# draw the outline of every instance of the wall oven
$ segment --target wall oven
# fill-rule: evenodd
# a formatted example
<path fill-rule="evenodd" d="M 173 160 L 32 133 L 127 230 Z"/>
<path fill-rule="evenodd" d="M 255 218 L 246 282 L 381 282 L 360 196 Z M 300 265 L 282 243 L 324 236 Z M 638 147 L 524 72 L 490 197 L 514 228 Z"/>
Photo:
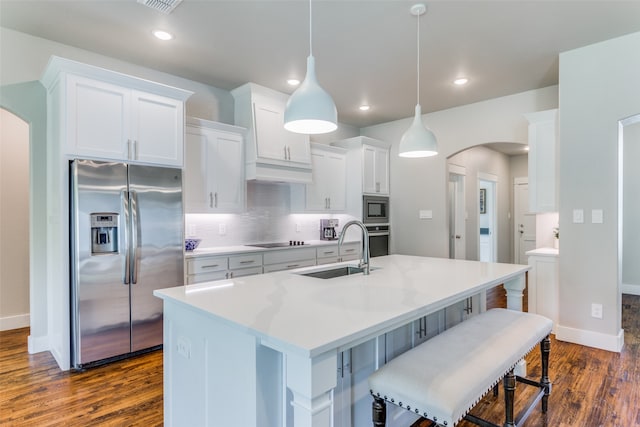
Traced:
<path fill-rule="evenodd" d="M 363 223 L 368 224 L 389 224 L 389 198 L 380 196 L 371 196 L 365 195 L 363 198 Z"/>
<path fill-rule="evenodd" d="M 371 257 L 384 256 L 389 255 L 389 236 L 390 238 L 389 225 L 387 224 L 380 225 L 373 225 L 367 226 L 369 237 L 369 248 Z"/>

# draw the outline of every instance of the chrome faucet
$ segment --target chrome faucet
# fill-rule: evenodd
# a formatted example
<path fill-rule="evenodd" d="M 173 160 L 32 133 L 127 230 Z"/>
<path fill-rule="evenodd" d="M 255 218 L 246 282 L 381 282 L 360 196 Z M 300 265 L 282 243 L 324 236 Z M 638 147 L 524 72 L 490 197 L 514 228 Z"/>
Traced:
<path fill-rule="evenodd" d="M 357 225 L 362 229 L 363 235 L 364 244 L 363 251 L 363 258 L 359 264 L 359 267 L 364 269 L 363 274 L 368 275 L 370 272 L 370 265 L 369 236 L 368 231 L 365 225 L 361 221 L 353 220 L 348 222 L 343 226 L 338 242 L 338 258 L 342 261 L 341 254 L 341 247 L 347 230 L 349 226 L 353 225 Z"/>

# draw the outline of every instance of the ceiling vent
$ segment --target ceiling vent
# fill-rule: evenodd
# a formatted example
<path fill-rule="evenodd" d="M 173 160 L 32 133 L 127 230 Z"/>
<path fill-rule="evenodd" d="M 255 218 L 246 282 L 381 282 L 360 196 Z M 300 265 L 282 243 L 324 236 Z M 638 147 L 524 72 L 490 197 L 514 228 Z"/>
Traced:
<path fill-rule="evenodd" d="M 138 0 L 138 3 L 142 4 L 153 9 L 161 12 L 167 14 L 171 13 L 183 0 Z"/>

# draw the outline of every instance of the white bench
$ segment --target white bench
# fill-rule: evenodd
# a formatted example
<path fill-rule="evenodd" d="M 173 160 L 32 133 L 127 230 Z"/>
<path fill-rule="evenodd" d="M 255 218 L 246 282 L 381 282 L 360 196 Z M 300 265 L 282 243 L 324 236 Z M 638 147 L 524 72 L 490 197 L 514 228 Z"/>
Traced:
<path fill-rule="evenodd" d="M 505 392 L 505 426 L 517 426 L 526 419 L 535 405 L 542 399 L 542 411 L 546 412 L 551 383 L 548 376 L 549 336 L 553 325 L 551 320 L 539 315 L 504 309 L 492 309 L 463 322 L 395 358 L 372 374 L 369 378 L 369 387 L 374 398 L 373 407 L 373 425 L 377 427 L 386 426 L 386 402 L 394 404 L 444 426 L 453 426 L 463 418 L 483 427 L 498 425 L 467 414 L 492 387 L 497 393 L 497 384 L 503 377 Z M 542 376 L 539 382 L 515 376 L 512 369 L 540 342 L 542 361 Z M 513 415 L 514 394 L 516 381 L 535 386 L 540 390 L 516 420 Z"/>

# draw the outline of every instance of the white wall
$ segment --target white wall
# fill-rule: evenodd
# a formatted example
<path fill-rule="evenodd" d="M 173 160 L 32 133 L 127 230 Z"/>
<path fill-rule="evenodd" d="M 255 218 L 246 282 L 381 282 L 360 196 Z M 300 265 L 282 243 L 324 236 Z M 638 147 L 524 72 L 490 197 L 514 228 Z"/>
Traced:
<path fill-rule="evenodd" d="M 0 330 L 14 329 L 29 326 L 29 127 L 27 123 L 7 110 L 0 108 Z"/>
<path fill-rule="evenodd" d="M 391 143 L 391 207 L 392 229 L 392 252 L 427 256 L 448 257 L 448 223 L 446 198 L 447 192 L 447 157 L 471 147 L 491 142 L 511 142 L 526 143 L 528 139 L 528 126 L 523 114 L 557 107 L 557 87 L 553 86 L 423 115 L 424 123 L 433 130 L 438 140 L 439 154 L 435 157 L 420 159 L 401 158 L 397 157 L 399 140 L 411 123 L 412 117 L 362 129 L 361 134 Z M 433 220 L 419 220 L 417 212 L 421 209 L 433 210 Z"/>
<path fill-rule="evenodd" d="M 557 338 L 615 351 L 621 350 L 623 339 L 621 327 L 621 302 L 619 287 L 620 275 L 618 257 L 618 121 L 640 112 L 640 32 L 560 54 L 559 129 L 559 205 L 561 240 L 561 254 L 559 258 L 560 314 Z M 604 224 L 591 224 L 591 209 L 604 209 Z M 577 225 L 572 222 L 573 209 L 585 209 L 585 222 Z M 591 318 L 592 303 L 603 304 L 603 319 Z"/>

